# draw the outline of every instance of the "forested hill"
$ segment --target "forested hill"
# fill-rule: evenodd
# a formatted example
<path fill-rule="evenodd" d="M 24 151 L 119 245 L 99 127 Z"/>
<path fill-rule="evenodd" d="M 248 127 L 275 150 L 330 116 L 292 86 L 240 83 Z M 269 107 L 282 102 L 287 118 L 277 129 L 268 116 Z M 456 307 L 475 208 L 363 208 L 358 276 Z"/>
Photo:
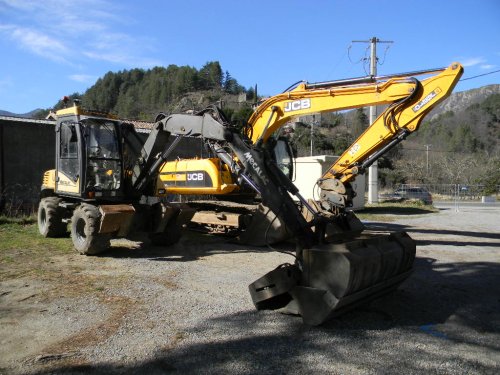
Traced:
<path fill-rule="evenodd" d="M 81 99 L 82 105 L 88 108 L 114 113 L 123 118 L 149 120 L 151 121 L 158 112 L 176 112 L 190 109 L 200 110 L 207 104 L 222 100 L 228 96 L 236 97 L 244 92 L 252 101 L 254 94 L 253 88 L 248 90 L 237 82 L 228 71 L 224 71 L 218 61 L 206 63 L 200 70 L 193 67 L 171 65 L 166 68 L 162 67 L 157 67 L 148 70 L 140 69 L 125 70 L 117 72 L 108 72 L 82 95 L 75 93 L 70 97 Z M 197 93 L 196 98 L 192 96 L 193 91 Z M 53 107 L 58 110 L 59 105 Z M 235 99 L 225 101 L 237 101 Z"/>
<path fill-rule="evenodd" d="M 453 94 L 449 98 L 427 117 L 418 132 L 412 137 L 414 141 L 420 144 L 433 144 L 436 149 L 449 152 L 473 153 L 484 151 L 491 154 L 500 152 L 500 85 L 489 85 L 481 88 Z"/>

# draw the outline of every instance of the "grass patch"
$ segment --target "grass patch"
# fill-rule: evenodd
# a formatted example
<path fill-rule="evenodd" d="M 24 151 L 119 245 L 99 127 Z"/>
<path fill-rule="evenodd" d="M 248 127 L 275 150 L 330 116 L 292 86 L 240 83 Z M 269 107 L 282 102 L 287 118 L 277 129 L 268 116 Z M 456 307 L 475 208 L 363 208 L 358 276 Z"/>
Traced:
<path fill-rule="evenodd" d="M 30 274 L 43 274 L 46 268 L 45 265 L 51 261 L 51 257 L 57 255 L 68 254 L 74 252 L 71 240 L 69 236 L 64 238 L 45 238 L 39 234 L 37 225 L 31 223 L 27 220 L 21 218 L 13 219 L 9 218 L 9 222 L 0 224 L 0 280 L 23 276 Z"/>
<path fill-rule="evenodd" d="M 356 211 L 356 216 L 361 219 L 368 220 L 391 221 L 397 220 L 398 216 L 408 216 L 429 214 L 439 212 L 438 209 L 430 205 L 426 205 L 419 201 L 406 201 L 404 202 L 387 202 L 376 204 L 367 204 L 363 210 Z"/>
<path fill-rule="evenodd" d="M 21 224 L 12 223 L 8 224 L 0 224 L 0 252 L 15 250 L 24 250 L 33 249 L 39 252 L 45 253 L 45 252 L 54 254 L 54 252 L 65 253 L 72 249 L 72 244 L 69 236 L 61 238 L 46 238 L 39 234 L 37 224 Z"/>
<path fill-rule="evenodd" d="M 33 224 L 37 222 L 37 217 L 34 215 L 29 216 L 11 217 L 3 215 L 0 215 L 0 225 L 9 224 L 18 224 L 22 225 Z"/>

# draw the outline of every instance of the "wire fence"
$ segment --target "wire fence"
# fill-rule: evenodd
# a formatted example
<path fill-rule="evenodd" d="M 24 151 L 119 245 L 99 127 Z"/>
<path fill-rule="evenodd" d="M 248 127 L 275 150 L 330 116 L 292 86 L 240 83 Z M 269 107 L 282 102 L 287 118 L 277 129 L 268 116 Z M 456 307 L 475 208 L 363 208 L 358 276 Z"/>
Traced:
<path fill-rule="evenodd" d="M 484 194 L 485 186 L 478 184 L 399 184 L 401 185 L 396 185 L 391 188 L 386 188 L 384 193 L 381 194 L 381 198 L 390 198 L 394 192 L 402 191 L 404 193 L 410 192 L 415 189 L 422 188 L 431 194 L 434 201 L 439 200 L 480 200 L 482 196 L 487 195 Z M 488 195 L 491 195 L 498 197 L 500 196 L 500 185 L 496 185 L 496 193 Z"/>

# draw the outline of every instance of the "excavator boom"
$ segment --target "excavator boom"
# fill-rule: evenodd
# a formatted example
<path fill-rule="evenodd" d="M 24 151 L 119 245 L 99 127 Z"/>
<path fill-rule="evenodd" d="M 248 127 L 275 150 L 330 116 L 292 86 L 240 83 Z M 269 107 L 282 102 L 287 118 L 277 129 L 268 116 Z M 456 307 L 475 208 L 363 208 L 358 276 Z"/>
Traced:
<path fill-rule="evenodd" d="M 462 65 L 454 63 L 446 68 L 434 69 L 376 77 L 365 77 L 334 81 L 315 83 L 301 83 L 294 89 L 271 97 L 266 100 L 257 108 L 248 121 L 247 134 L 255 144 L 259 141 L 264 142 L 284 125 L 296 117 L 314 113 L 328 112 L 376 105 L 393 104 L 403 99 L 419 97 L 423 99 L 427 96 L 422 92 L 416 92 L 419 84 L 415 76 L 427 75 L 435 73 L 439 73 L 421 81 L 422 86 L 427 89 L 425 93 L 429 94 L 436 88 L 435 95 L 427 99 L 413 117 L 421 117 L 451 93 L 463 71 Z"/>
<path fill-rule="evenodd" d="M 356 306 L 393 290 L 410 275 L 416 251 L 415 242 L 404 232 L 386 235 L 365 232 L 353 236 L 360 227 L 345 209 L 350 205 L 353 195 L 349 182 L 391 148 L 417 130 L 424 116 L 441 101 L 448 97 L 463 73 L 461 64 L 453 63 L 448 68 L 382 77 L 351 80 L 308 85 L 303 83 L 293 90 L 268 99 L 258 108 L 250 119 L 247 134 L 258 147 L 269 139 L 271 135 L 295 116 L 306 114 L 351 108 L 370 105 L 389 104 L 387 108 L 378 118 L 340 157 L 318 181 L 318 185 L 321 189 L 320 201 L 314 205 L 315 211 L 310 213 L 310 222 L 315 224 L 316 244 L 297 252 L 296 264 L 280 266 L 248 286 L 255 305 L 258 309 L 281 309 L 285 312 L 301 315 L 305 323 L 317 325 Z M 439 73 L 420 81 L 412 76 Z M 286 224 L 287 217 L 281 217 Z"/>
<path fill-rule="evenodd" d="M 320 196 L 324 202 L 333 207 L 349 207 L 352 203 L 352 191 L 349 184 L 359 174 L 363 173 L 372 163 L 413 132 L 417 130 L 423 118 L 438 104 L 450 95 L 463 72 L 463 67 L 458 63 L 453 63 L 446 68 L 435 69 L 375 77 L 366 77 L 310 84 L 302 83 L 292 90 L 269 98 L 258 107 L 249 120 L 247 134 L 257 146 L 264 143 L 283 126 L 295 117 L 308 114 L 342 110 L 375 105 L 387 105 L 387 107 L 371 126 L 350 146 L 343 153 L 318 181 L 318 185 L 324 193 Z M 419 81 L 415 76 L 430 76 Z"/>

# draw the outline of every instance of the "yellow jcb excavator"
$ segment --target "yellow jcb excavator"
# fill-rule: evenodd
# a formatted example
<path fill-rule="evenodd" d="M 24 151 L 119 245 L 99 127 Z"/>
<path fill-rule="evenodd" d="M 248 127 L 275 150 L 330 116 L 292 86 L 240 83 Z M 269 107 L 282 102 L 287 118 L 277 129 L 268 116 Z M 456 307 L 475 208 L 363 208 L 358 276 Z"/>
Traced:
<path fill-rule="evenodd" d="M 292 89 L 268 99 L 256 108 L 242 134 L 231 127 L 218 110 L 213 108 L 197 115 L 202 116 L 210 115 L 224 126 L 223 141 L 207 134 L 205 141 L 216 156 L 215 158 L 186 160 L 165 163 L 160 172 L 160 177 L 167 192 L 179 194 L 209 194 L 229 197 L 245 187 L 250 187 L 259 195 L 264 206 L 274 214 L 264 220 L 269 211 L 261 210 L 248 225 L 247 239 L 261 236 L 277 239 L 293 234 L 297 249 L 295 264 L 280 266 L 249 286 L 254 303 L 258 309 L 284 308 L 288 312 L 300 314 L 306 323 L 319 324 L 359 303 L 395 289 L 410 274 L 415 254 L 415 243 L 405 232 L 383 235 L 364 232 L 361 222 L 348 209 L 355 194 L 350 184 L 358 174 L 362 173 L 375 161 L 417 129 L 425 115 L 450 94 L 464 71 L 460 63 L 453 63 L 449 67 L 400 74 L 315 83 L 301 83 Z M 317 182 L 321 192 L 319 201 L 306 201 L 290 180 L 293 165 L 291 151 L 286 139 L 275 136 L 281 128 L 296 116 L 384 104 L 388 106 L 370 127 L 349 147 Z M 180 115 L 174 115 L 159 121 L 166 127 Z M 296 197 L 300 203 L 296 204 L 291 195 Z M 228 219 L 222 216 L 221 224 Z"/>

